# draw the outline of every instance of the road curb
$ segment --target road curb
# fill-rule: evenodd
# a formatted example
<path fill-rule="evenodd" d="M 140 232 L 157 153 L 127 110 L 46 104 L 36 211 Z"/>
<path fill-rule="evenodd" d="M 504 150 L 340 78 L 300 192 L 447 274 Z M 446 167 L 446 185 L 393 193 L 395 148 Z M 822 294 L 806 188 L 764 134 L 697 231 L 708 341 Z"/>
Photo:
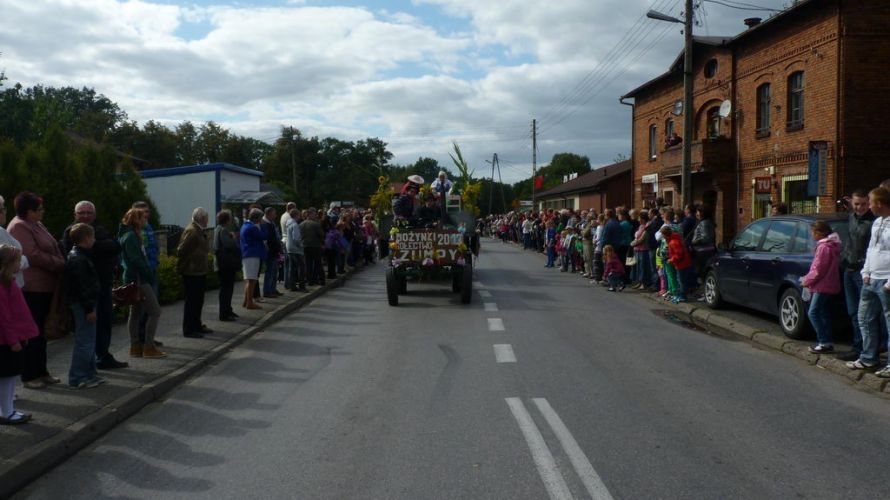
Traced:
<path fill-rule="evenodd" d="M 71 424 L 55 435 L 9 459 L 0 461 L 0 499 L 7 499 L 36 479 L 102 436 L 149 404 L 153 403 L 253 336 L 330 291 L 344 285 L 348 278 L 357 273 L 358 268 L 334 280 L 329 280 L 327 284 L 277 307 L 266 314 L 250 327 L 173 371 L 135 389 L 78 421 Z"/>

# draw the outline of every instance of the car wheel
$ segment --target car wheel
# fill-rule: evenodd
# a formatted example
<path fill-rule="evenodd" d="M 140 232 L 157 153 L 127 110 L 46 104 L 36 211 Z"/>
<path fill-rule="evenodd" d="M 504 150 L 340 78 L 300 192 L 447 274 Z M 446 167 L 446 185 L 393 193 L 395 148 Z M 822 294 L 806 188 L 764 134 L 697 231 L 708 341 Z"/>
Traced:
<path fill-rule="evenodd" d="M 709 271 L 706 276 L 704 284 L 704 297 L 707 306 L 713 309 L 719 309 L 723 304 L 723 300 L 718 288 L 716 275 L 713 271 Z"/>
<path fill-rule="evenodd" d="M 806 312 L 807 311 L 805 303 L 802 299 L 800 293 L 794 288 L 788 288 L 783 293 L 779 301 L 779 312 L 780 326 L 787 337 L 794 339 L 804 339 L 810 334 L 810 328 Z"/>

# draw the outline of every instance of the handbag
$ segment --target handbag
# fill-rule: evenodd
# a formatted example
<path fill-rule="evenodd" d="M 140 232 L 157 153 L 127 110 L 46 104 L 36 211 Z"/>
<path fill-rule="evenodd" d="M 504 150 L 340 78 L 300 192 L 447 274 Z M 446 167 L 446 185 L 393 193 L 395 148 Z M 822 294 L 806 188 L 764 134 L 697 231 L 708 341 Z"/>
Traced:
<path fill-rule="evenodd" d="M 112 291 L 112 299 L 115 306 L 122 307 L 135 305 L 143 300 L 142 293 L 137 282 L 132 282 L 113 288 Z"/>
<path fill-rule="evenodd" d="M 49 340 L 59 339 L 74 331 L 74 322 L 72 313 L 68 306 L 68 301 L 63 291 L 64 289 L 63 280 L 58 282 L 55 287 L 50 308 L 44 322 L 43 326 L 46 338 Z"/>
<path fill-rule="evenodd" d="M 636 257 L 637 256 L 633 255 L 626 258 L 625 266 L 632 266 L 636 265 Z"/>

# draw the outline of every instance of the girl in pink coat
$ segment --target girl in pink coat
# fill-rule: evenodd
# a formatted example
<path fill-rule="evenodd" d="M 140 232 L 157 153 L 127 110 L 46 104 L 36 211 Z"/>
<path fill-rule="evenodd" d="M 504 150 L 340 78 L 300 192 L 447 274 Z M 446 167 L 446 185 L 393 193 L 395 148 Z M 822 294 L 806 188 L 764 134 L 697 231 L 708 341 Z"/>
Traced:
<path fill-rule="evenodd" d="M 31 315 L 21 290 L 15 280 L 15 276 L 19 269 L 21 261 L 21 251 L 10 245 L 0 245 L 0 425 L 16 425 L 25 423 L 30 420 L 31 416 L 15 410 L 14 406 L 15 384 L 22 372 L 24 363 L 23 347 L 29 339 L 39 336 L 38 328 Z"/>
<path fill-rule="evenodd" d="M 830 299 L 841 291 L 841 284 L 839 270 L 840 239 L 826 221 L 817 221 L 811 226 L 813 238 L 818 242 L 813 260 L 808 274 L 801 278 L 801 285 L 809 290 L 812 294 L 808 316 L 817 336 L 818 344 L 809 350 L 814 353 L 825 353 L 834 351 L 831 328 Z"/>

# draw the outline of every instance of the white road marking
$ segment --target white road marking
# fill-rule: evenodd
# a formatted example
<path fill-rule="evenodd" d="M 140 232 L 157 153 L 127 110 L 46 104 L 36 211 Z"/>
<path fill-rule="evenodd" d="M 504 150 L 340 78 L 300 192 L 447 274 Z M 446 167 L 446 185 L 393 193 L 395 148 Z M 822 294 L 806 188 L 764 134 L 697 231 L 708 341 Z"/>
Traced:
<path fill-rule="evenodd" d="M 574 499 L 562 475 L 558 469 L 553 456 L 546 444 L 542 435 L 522 402 L 520 398 L 506 398 L 506 401 L 524 436 L 540 476 L 551 500 Z"/>
<path fill-rule="evenodd" d="M 485 290 L 479 290 L 478 293 L 480 297 L 486 297 L 484 298 L 492 297 L 491 293 L 489 291 Z"/>
<path fill-rule="evenodd" d="M 475 281 L 473 283 L 473 287 L 480 288 L 484 288 L 483 282 Z"/>
<path fill-rule="evenodd" d="M 587 457 L 563 422 L 545 398 L 533 398 L 532 400 L 549 424 L 569 458 L 576 472 L 593 500 L 612 500 L 613 498 Z"/>
<path fill-rule="evenodd" d="M 505 331 L 505 327 L 502 318 L 487 318 L 488 326 L 489 331 Z"/>
<path fill-rule="evenodd" d="M 517 361 L 513 350 L 511 345 L 507 344 L 497 344 L 493 346 L 497 364 L 498 363 L 516 363 Z"/>
<path fill-rule="evenodd" d="M 484 310 L 487 312 L 495 312 L 499 311 L 498 307 L 496 303 L 486 303 L 488 302 L 484 303 Z"/>

